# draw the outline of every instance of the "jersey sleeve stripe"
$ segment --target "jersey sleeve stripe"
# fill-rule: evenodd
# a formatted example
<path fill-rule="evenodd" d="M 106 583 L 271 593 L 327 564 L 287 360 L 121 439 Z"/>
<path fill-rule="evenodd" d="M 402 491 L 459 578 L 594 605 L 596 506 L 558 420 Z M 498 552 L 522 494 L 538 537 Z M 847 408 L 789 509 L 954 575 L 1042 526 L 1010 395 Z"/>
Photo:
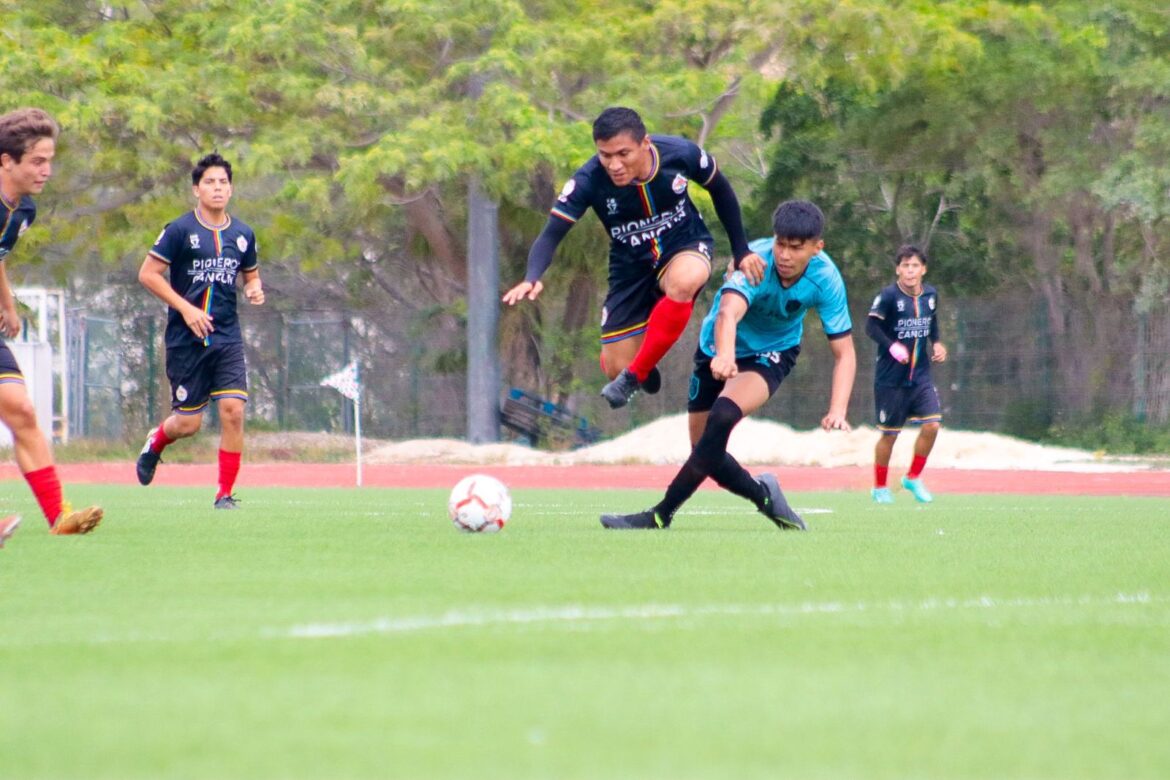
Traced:
<path fill-rule="evenodd" d="M 171 264 L 171 260 L 166 257 L 153 249 L 152 249 L 148 251 L 148 255 L 155 258 L 164 263 L 169 265 Z"/>
<path fill-rule="evenodd" d="M 550 214 L 560 218 L 574 225 L 578 220 L 570 215 L 554 207 L 550 210 Z"/>
<path fill-rule="evenodd" d="M 705 188 L 712 182 L 719 170 L 718 164 L 714 157 L 708 157 L 711 161 L 713 169 L 711 174 L 706 181 L 701 184 Z"/>

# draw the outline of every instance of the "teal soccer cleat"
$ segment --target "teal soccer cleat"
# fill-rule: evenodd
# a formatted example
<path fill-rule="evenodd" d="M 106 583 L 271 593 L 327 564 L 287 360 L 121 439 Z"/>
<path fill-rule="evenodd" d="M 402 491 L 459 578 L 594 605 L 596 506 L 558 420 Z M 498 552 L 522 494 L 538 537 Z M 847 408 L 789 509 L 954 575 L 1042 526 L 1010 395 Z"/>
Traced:
<path fill-rule="evenodd" d="M 933 497 L 927 489 L 920 478 L 912 479 L 904 476 L 901 480 L 902 487 L 911 492 L 916 500 L 921 503 L 929 503 L 933 501 Z"/>
<path fill-rule="evenodd" d="M 882 487 L 880 488 L 872 488 L 871 495 L 874 503 L 879 504 L 894 504 L 894 498 L 888 487 Z"/>

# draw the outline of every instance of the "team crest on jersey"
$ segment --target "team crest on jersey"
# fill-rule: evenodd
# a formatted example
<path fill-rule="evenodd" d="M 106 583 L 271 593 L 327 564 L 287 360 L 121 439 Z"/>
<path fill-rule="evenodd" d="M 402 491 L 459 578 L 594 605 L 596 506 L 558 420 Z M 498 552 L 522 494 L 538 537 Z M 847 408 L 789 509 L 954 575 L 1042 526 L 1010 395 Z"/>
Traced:
<path fill-rule="evenodd" d="M 248 246 L 248 241 L 243 235 L 239 235 L 236 240 L 236 244 L 240 252 L 243 253 L 247 252 Z"/>
<path fill-rule="evenodd" d="M 671 185 L 673 191 L 677 194 L 681 194 L 687 189 L 688 181 L 686 177 L 681 174 L 676 174 L 676 175 Z"/>
<path fill-rule="evenodd" d="M 933 311 L 934 310 L 936 305 L 935 300 L 933 296 L 932 296 L 928 298 L 928 304 L 929 308 Z"/>
<path fill-rule="evenodd" d="M 22 222 L 18 231 L 18 237 L 23 235 L 29 228 L 29 223 L 26 218 Z"/>
<path fill-rule="evenodd" d="M 175 389 L 175 397 L 180 403 L 186 401 L 188 397 L 188 391 L 184 386 L 180 385 Z"/>
<path fill-rule="evenodd" d="M 196 234 L 189 234 L 189 241 L 191 249 L 200 249 L 200 237 Z"/>
<path fill-rule="evenodd" d="M 701 154 L 700 155 L 699 165 L 700 169 L 706 169 L 708 166 L 709 158 L 705 150 L 700 149 Z"/>
<path fill-rule="evenodd" d="M 902 313 L 905 309 L 905 302 L 900 299 L 897 302 L 897 310 Z"/>
<path fill-rule="evenodd" d="M 566 202 L 575 189 L 576 184 L 574 179 L 571 179 L 566 182 L 557 198 L 558 202 Z"/>
<path fill-rule="evenodd" d="M 606 198 L 607 215 L 615 215 L 618 209 L 618 205 L 615 198 Z"/>

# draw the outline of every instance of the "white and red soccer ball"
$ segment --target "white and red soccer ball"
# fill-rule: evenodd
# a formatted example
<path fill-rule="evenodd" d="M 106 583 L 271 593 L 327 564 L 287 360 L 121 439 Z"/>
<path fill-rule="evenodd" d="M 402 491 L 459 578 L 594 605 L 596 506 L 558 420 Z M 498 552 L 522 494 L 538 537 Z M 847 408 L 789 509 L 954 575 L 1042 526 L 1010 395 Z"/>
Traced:
<path fill-rule="evenodd" d="M 459 530 L 469 532 L 495 532 L 503 528 L 510 516 L 512 509 L 512 500 L 507 488 L 503 483 L 491 476 L 477 474 L 463 478 L 452 490 L 448 504 L 448 512 L 453 525 Z"/>

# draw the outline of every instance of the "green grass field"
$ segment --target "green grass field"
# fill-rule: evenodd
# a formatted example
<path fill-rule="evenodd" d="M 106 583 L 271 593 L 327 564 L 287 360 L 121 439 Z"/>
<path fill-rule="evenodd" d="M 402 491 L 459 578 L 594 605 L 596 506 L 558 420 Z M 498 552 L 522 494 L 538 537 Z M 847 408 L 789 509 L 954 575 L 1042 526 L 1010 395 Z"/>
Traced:
<path fill-rule="evenodd" d="M 781 533 L 731 495 L 701 491 L 667 532 L 603 532 L 599 512 L 644 508 L 655 492 L 518 490 L 513 520 L 500 535 L 460 535 L 445 520 L 445 492 L 429 490 L 246 490 L 239 513 L 212 512 L 208 490 L 75 486 L 74 502 L 103 502 L 108 520 L 92 537 L 49 537 L 22 483 L 0 485 L 4 505 L 22 509 L 27 523 L 0 553 L 0 778 L 619 778 L 1165 778 L 1170 771 L 1170 549 L 1165 500 L 941 495 L 933 506 L 872 507 L 864 494 L 793 492 L 813 531 Z"/>

